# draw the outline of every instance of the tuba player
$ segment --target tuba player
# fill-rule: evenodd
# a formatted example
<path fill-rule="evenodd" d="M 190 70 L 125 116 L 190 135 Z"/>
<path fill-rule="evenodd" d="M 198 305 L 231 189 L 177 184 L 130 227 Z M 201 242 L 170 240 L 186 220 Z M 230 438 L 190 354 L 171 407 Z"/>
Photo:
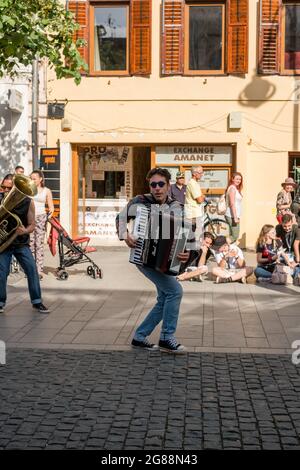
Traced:
<path fill-rule="evenodd" d="M 35 223 L 35 214 L 34 203 L 29 197 L 25 197 L 13 210 L 12 212 L 19 217 L 22 223 L 16 230 L 17 236 L 0 254 L 0 313 L 4 312 L 7 294 L 7 278 L 9 274 L 12 255 L 16 258 L 27 276 L 28 285 L 30 297 L 33 309 L 42 314 L 50 312 L 42 301 L 40 283 L 35 261 L 29 247 L 29 234 L 34 231 Z M 13 187 L 13 181 L 14 175 L 8 173 L 1 182 L 1 187 L 4 197 L 2 204 L 6 196 Z M 1 233 L 1 225 L 0 230 Z"/>

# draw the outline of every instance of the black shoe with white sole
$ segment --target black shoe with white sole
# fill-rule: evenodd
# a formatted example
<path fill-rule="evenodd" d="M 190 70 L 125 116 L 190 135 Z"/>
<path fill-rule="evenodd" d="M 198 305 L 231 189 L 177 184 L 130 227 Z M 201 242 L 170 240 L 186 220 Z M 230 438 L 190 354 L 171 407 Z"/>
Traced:
<path fill-rule="evenodd" d="M 39 304 L 32 304 L 33 309 L 37 311 L 42 314 L 46 314 L 50 312 L 48 308 L 42 303 L 37 303 Z"/>
<path fill-rule="evenodd" d="M 159 347 L 155 344 L 151 344 L 148 340 L 144 339 L 143 341 L 139 341 L 134 339 L 133 338 L 131 344 L 133 348 L 140 349 L 155 351 L 155 350 L 159 350 Z"/>
<path fill-rule="evenodd" d="M 171 338 L 173 339 L 164 340 L 160 340 L 159 342 L 159 346 L 162 351 L 172 353 L 178 354 L 182 354 L 186 352 L 186 348 L 182 345 L 178 343 L 177 342 L 175 338 Z"/>

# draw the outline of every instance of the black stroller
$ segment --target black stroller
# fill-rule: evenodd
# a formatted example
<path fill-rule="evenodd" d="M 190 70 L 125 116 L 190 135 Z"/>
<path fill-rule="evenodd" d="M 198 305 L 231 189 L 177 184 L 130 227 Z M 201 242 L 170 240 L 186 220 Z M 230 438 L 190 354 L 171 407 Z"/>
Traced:
<path fill-rule="evenodd" d="M 101 270 L 87 254 L 97 251 L 95 247 L 88 246 L 90 239 L 89 237 L 80 237 L 72 239 L 54 216 L 47 220 L 50 223 L 51 227 L 48 240 L 49 249 L 54 257 L 56 253 L 56 246 L 58 246 L 59 258 L 59 266 L 57 269 L 57 278 L 61 280 L 68 280 L 69 274 L 65 269 L 76 264 L 91 263 L 87 268 L 87 274 L 95 279 L 104 277 Z"/>

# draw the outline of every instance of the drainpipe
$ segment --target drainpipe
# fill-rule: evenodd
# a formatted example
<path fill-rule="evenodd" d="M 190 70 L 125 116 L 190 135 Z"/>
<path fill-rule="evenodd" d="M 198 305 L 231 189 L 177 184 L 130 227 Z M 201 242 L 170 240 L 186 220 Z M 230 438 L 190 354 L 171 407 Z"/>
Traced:
<path fill-rule="evenodd" d="M 39 87 L 38 64 L 38 57 L 32 62 L 32 161 L 33 169 L 39 168 L 38 141 L 38 117 Z"/>

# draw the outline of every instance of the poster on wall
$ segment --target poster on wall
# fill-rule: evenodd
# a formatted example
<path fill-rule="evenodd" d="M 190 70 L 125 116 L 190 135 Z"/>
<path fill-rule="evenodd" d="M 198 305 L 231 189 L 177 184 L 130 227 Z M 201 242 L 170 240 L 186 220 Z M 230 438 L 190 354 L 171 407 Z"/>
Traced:
<path fill-rule="evenodd" d="M 224 191 L 227 187 L 228 181 L 228 170 L 226 169 L 208 170 L 204 169 L 204 174 L 201 180 L 200 185 L 202 188 L 209 188 L 214 189 L 212 188 L 224 189 Z"/>
<path fill-rule="evenodd" d="M 83 212 L 79 212 L 78 217 L 78 225 L 79 233 L 91 237 L 91 238 L 96 237 L 105 240 L 112 240 L 119 241 L 116 232 L 116 225 L 115 221 L 118 211 L 108 211 L 102 212 L 90 211 L 83 214 Z M 85 218 L 85 224 L 83 223 Z"/>
<path fill-rule="evenodd" d="M 42 148 L 40 155 L 40 168 L 43 172 L 45 177 L 45 186 L 49 188 L 52 192 L 55 211 L 54 212 L 54 217 L 59 217 L 60 211 L 60 153 L 59 148 Z"/>
<path fill-rule="evenodd" d="M 84 147 L 80 147 L 79 151 L 86 159 L 87 165 L 87 169 L 91 169 L 95 171 L 102 170 L 103 164 L 107 163 L 120 165 L 124 165 L 128 162 L 128 158 L 130 150 L 130 147 L 124 146 L 88 146 Z"/>

